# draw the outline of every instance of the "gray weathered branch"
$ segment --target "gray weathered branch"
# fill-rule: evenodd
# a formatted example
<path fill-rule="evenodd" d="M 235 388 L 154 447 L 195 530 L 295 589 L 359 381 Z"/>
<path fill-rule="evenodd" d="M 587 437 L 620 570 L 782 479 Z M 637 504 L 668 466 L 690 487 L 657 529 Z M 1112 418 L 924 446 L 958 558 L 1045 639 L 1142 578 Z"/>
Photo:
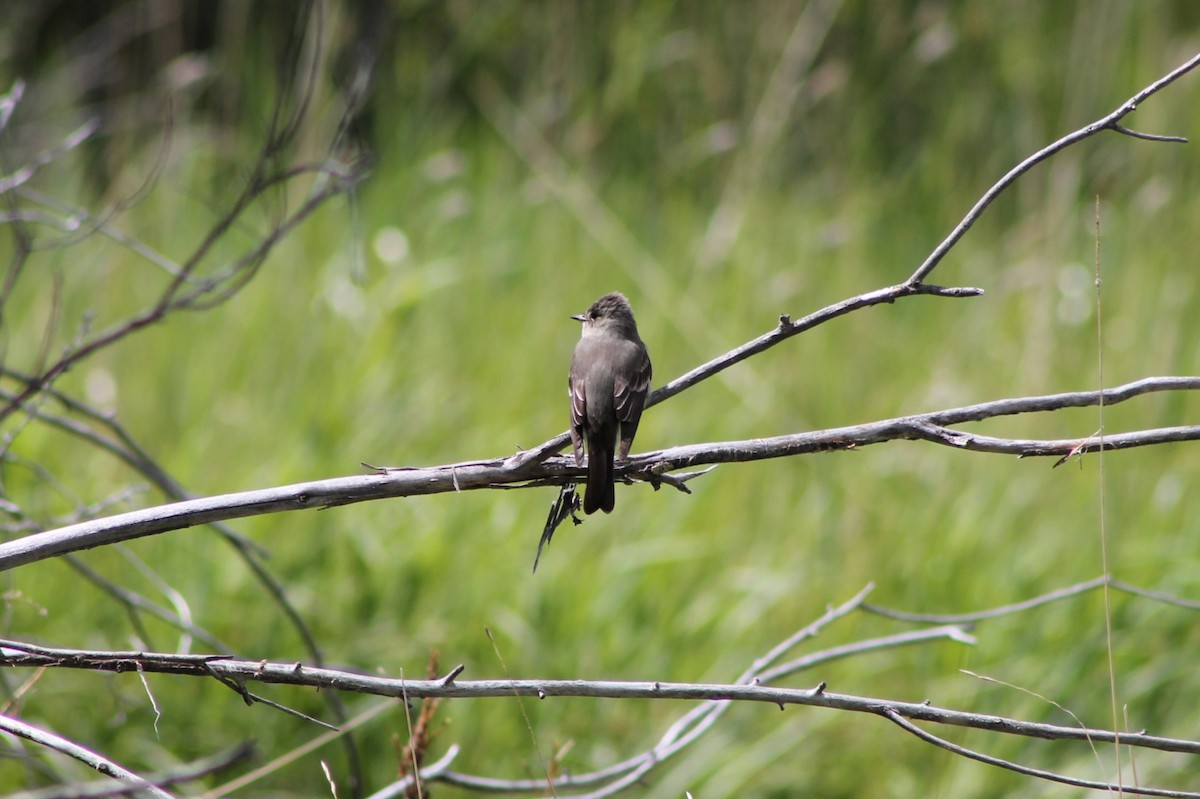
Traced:
<path fill-rule="evenodd" d="M 555 457 L 540 461 L 509 457 L 421 468 L 384 468 L 373 474 L 329 479 L 183 501 L 87 521 L 0 543 L 0 571 L 70 552 L 209 523 L 271 513 L 329 507 L 371 500 L 490 488 L 558 485 L 580 479 L 584 472 L 569 458 Z M 751 461 L 843 450 L 900 440 L 923 440 L 965 450 L 1021 456 L 1066 456 L 1099 451 L 1101 439 L 1088 437 L 1053 440 L 1004 439 L 952 429 L 948 426 L 995 417 L 1123 402 L 1150 392 L 1199 390 L 1200 377 L 1152 377 L 1105 390 L 1006 399 L 833 429 L 751 440 L 687 445 L 635 455 L 618 467 L 618 477 L 654 481 L 658 474 L 702 465 Z M 1103 440 L 1106 451 L 1200 439 L 1200 425 L 1146 430 L 1106 435 Z"/>

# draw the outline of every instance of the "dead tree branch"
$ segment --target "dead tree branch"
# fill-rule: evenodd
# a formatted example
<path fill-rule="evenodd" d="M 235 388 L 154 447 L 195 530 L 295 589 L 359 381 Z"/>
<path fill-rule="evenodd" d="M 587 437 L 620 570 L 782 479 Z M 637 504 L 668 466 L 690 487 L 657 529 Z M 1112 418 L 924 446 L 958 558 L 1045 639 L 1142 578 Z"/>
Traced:
<path fill-rule="evenodd" d="M 170 795 L 144 778 L 112 761 L 70 740 L 9 717 L 0 717 L 0 730 L 61 753 L 81 762 L 102 774 L 138 787 L 139 790 L 158 799 L 172 799 Z"/>
<path fill-rule="evenodd" d="M 422 468 L 385 468 L 374 474 L 337 478 L 189 500 L 86 521 L 0 543 L 0 571 L 71 552 L 199 525 L 277 512 L 325 508 L 365 501 L 492 488 L 558 485 L 579 480 L 585 473 L 569 458 L 557 457 L 538 462 L 516 456 Z M 1113 405 L 1151 392 L 1200 390 L 1200 377 L 1151 377 L 1106 390 L 1006 399 L 840 428 L 759 439 L 680 446 L 633 456 L 616 470 L 620 478 L 653 481 L 666 472 L 712 464 L 742 462 L 825 452 L 856 450 L 869 445 L 901 440 L 922 440 L 964 450 L 1030 457 L 1063 456 L 1099 451 L 1101 441 L 1090 437 L 1056 440 L 1003 439 L 952 430 L 948 426 L 995 417 L 1098 405 Z M 1200 440 L 1200 425 L 1108 434 L 1104 438 L 1105 451 L 1176 442 Z"/>
<path fill-rule="evenodd" d="M 735 701 L 819 707 L 879 715 L 937 746 L 947 743 L 910 723 L 918 721 L 977 729 L 1022 737 L 1107 743 L 1200 756 L 1200 741 L 1076 726 L 1068 727 L 936 707 L 931 702 L 915 703 L 829 692 L 824 682 L 810 689 L 780 687 L 770 684 L 832 660 L 893 647 L 946 639 L 968 644 L 975 642 L 960 623 L 914 633 L 903 633 L 827 649 L 779 663 L 788 652 L 856 611 L 880 612 L 865 602 L 870 586 L 778 644 L 729 684 L 523 679 L 459 680 L 461 665 L 444 677 L 422 680 L 383 677 L 335 669 L 316 668 L 299 663 L 242 660 L 221 655 L 99 651 L 53 648 L 13 640 L 0 640 L 0 665 L 16 668 L 65 668 L 124 673 L 160 673 L 213 678 L 241 690 L 250 682 L 330 689 L 398 698 L 571 697 L 700 700 L 704 702 L 678 719 L 650 750 L 593 773 L 554 776 L 554 785 L 562 790 L 599 786 L 589 797 L 609 796 L 636 782 L 705 733 Z M 449 770 L 450 755 L 420 773 L 421 781 L 440 781 L 487 792 L 539 791 L 547 785 L 543 779 L 507 780 L 462 774 Z M 1045 594 L 1021 604 L 974 613 L 969 619 L 981 621 L 1029 610 L 1079 595 L 1104 585 L 1104 577 Z M 973 759 L 1073 785 L 1098 786 L 1106 785 L 1032 769 L 975 752 L 963 753 Z M 1126 788 L 1126 792 L 1160 796 L 1193 796 L 1188 793 L 1155 788 Z M 887 613 L 903 620 L 925 620 L 912 614 Z M 1179 605 L 1175 597 L 1152 597 L 1157 601 Z M 1146 592 L 1128 585 L 1129 593 L 1145 596 Z M 388 790 L 399 790 L 403 779 Z"/>
<path fill-rule="evenodd" d="M 1200 797 L 1200 793 L 1131 785 L 1123 785 L 1072 777 L 1042 769 L 1026 766 L 972 750 L 931 734 L 904 718 L 891 708 L 883 710 L 882 715 L 904 730 L 924 741 L 963 757 L 1002 768 L 1027 776 L 1068 785 L 1124 794 L 1195 799 Z M 1120 742 L 1125 744 L 1125 736 L 1121 733 Z"/>
<path fill-rule="evenodd" d="M 49 788 L 25 791 L 6 795 L 6 799 L 98 799 L 142 794 L 148 784 L 159 789 L 196 781 L 253 758 L 256 750 L 252 744 L 246 743 L 237 746 L 230 750 L 192 763 L 180 768 L 146 775 L 138 780 L 111 780 L 103 782 L 71 783 Z"/>

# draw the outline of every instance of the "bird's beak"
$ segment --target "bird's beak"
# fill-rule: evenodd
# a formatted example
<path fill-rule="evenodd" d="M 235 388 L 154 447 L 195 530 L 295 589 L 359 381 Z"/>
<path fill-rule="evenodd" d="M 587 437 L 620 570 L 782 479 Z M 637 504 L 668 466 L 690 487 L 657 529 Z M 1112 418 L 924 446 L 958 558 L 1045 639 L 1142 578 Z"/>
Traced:
<path fill-rule="evenodd" d="M 585 314 L 579 314 L 575 315 L 571 315 L 570 318 L 577 321 L 581 322 L 585 322 L 587 318 Z"/>

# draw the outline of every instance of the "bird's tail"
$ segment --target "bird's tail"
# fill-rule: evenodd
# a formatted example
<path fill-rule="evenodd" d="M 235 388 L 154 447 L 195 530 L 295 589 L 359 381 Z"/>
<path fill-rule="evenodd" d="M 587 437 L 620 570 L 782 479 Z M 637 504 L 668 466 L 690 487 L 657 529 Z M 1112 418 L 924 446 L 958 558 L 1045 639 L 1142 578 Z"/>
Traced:
<path fill-rule="evenodd" d="M 601 436 L 596 436 L 589 441 L 588 452 L 588 477 L 584 502 L 584 510 L 586 514 L 592 514 L 598 509 L 610 514 L 615 505 L 615 488 L 613 466 L 614 453 L 612 444 L 596 441 Z"/>

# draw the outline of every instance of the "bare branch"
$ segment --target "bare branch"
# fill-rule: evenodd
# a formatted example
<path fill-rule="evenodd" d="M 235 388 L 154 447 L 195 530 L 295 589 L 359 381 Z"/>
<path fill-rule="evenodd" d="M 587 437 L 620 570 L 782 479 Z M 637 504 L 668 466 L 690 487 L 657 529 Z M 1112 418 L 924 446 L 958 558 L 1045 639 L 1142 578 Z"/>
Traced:
<path fill-rule="evenodd" d="M 461 749 L 455 744 L 450 746 L 445 754 L 437 761 L 427 766 L 422 767 L 416 775 L 409 775 L 370 795 L 367 799 L 390 799 L 402 795 L 413 785 L 417 783 L 426 783 L 437 780 L 447 781 L 443 779 Z M 544 781 L 538 781 L 538 786 L 544 787 Z"/>
<path fill-rule="evenodd" d="M 1063 137 L 1025 159 L 1007 173 L 983 195 L 954 229 L 933 251 L 905 283 L 913 285 L 920 285 L 980 217 L 989 204 L 1022 175 L 1047 158 L 1103 130 L 1116 130 L 1119 122 L 1135 110 L 1140 103 L 1200 65 L 1200 53 L 1179 67 L 1141 90 L 1109 114 Z"/>
<path fill-rule="evenodd" d="M 0 640 L 0 666 L 73 668 L 121 673 L 135 671 L 221 678 L 234 683 L 253 682 L 335 689 L 397 698 L 574 697 L 673 700 L 706 700 L 756 702 L 779 706 L 802 705 L 881 715 L 888 709 L 910 719 L 991 731 L 1011 735 L 1057 740 L 1094 741 L 1200 755 L 1200 741 L 1154 736 L 1143 732 L 1129 733 L 1037 723 L 942 708 L 926 703 L 895 702 L 883 699 L 828 692 L 822 684 L 808 690 L 757 685 L 619 681 L 554 680 L 533 679 L 457 680 L 447 685 L 442 679 L 410 680 L 375 676 L 334 669 L 309 667 L 295 662 L 252 661 L 213 655 L 180 655 L 167 653 L 111 652 L 47 648 L 9 640 Z"/>
<path fill-rule="evenodd" d="M 255 694 L 246 688 L 243 680 L 230 677 L 210 666 L 211 661 L 204 661 L 205 668 L 213 678 L 230 689 L 241 697 L 247 706 L 251 706 L 257 703 L 263 704 L 300 719 L 304 720 L 333 731 L 338 731 L 336 726 L 310 716 L 299 711 Z M 139 665 L 138 671 L 142 671 Z"/>
<path fill-rule="evenodd" d="M 151 783 L 133 772 L 98 754 L 62 737 L 9 717 L 0 716 L 0 730 L 64 754 L 81 762 L 104 775 L 135 785 L 139 790 L 159 799 L 171 799 L 171 795 Z"/>
<path fill-rule="evenodd" d="M 0 96 L 0 131 L 3 131 L 8 125 L 10 121 L 14 110 L 23 97 L 26 85 L 23 80 L 17 79 L 7 94 Z"/>
<path fill-rule="evenodd" d="M 254 757 L 255 751 L 253 744 L 244 743 L 228 751 L 190 764 L 182 768 L 146 775 L 144 781 L 160 788 L 196 781 Z M 142 782 L 127 782 L 122 780 L 81 784 L 77 783 L 5 795 L 5 799 L 99 799 L 137 794 L 146 789 Z"/>
<path fill-rule="evenodd" d="M 974 613 L 962 614 L 920 614 L 894 610 L 865 602 L 863 607 L 865 611 L 897 620 L 921 623 L 942 624 L 968 624 L 1022 612 L 1043 605 L 1089 592 L 1104 585 L 1106 578 L 1102 576 L 1017 603 Z"/>
<path fill-rule="evenodd" d="M 0 180 L 0 194 L 6 193 L 22 186 L 30 181 L 41 168 L 51 163 L 56 159 L 76 148 L 92 137 L 99 129 L 99 119 L 91 119 L 69 134 L 58 145 L 39 154 L 32 159 L 30 164 L 17 170 L 8 176 Z"/>
<path fill-rule="evenodd" d="M 297 167 L 276 175 L 261 178 L 246 189 L 234 206 L 215 224 L 204 241 L 172 279 L 155 303 L 144 311 L 79 343 L 44 370 L 0 410 L 0 420 L 8 416 L 34 394 L 51 383 L 73 365 L 180 310 L 207 310 L 228 300 L 250 280 L 275 245 L 332 197 L 352 189 L 363 176 L 352 172 L 334 172 L 326 167 Z M 300 208 L 278 224 L 244 255 L 230 264 L 224 272 L 202 280 L 188 291 L 183 291 L 204 258 L 252 202 L 268 189 L 310 171 L 337 177 L 312 194 Z"/>
<path fill-rule="evenodd" d="M 782 316 L 776 328 L 688 372 L 653 391 L 647 402 L 647 407 L 655 405 L 738 363 L 762 352 L 791 337 L 857 310 L 883 304 L 889 304 L 906 297 L 921 295 L 958 298 L 979 296 L 984 293 L 982 289 L 969 287 L 957 287 L 951 288 L 921 284 L 904 283 L 865 293 L 833 304 L 793 322 L 786 316 Z"/>
<path fill-rule="evenodd" d="M 1120 785 L 1071 777 L 1057 773 L 1025 766 L 981 753 L 952 743 L 944 739 L 929 733 L 904 718 L 898 713 L 890 709 L 884 709 L 881 715 L 922 740 L 958 755 L 987 764 L 996 766 L 1028 776 L 1069 785 L 1123 794 L 1169 797 L 1176 797 L 1180 799 L 1200 799 L 1200 793 L 1153 788 L 1134 785 Z"/>
<path fill-rule="evenodd" d="M 130 614 L 144 612 L 170 624 L 187 635 L 203 642 L 208 646 L 228 651 L 225 645 L 210 632 L 177 613 L 164 608 L 138 593 L 111 581 L 94 570 L 81 559 L 73 555 L 69 555 L 65 558 L 70 566 L 102 590 L 124 605 Z"/>
<path fill-rule="evenodd" d="M 1193 610 L 1200 610 L 1200 602 L 1184 599 L 1165 593 L 1142 588 L 1103 576 L 1095 578 L 1017 603 L 972 613 L 960 614 L 922 614 L 895 610 L 864 602 L 861 607 L 864 611 L 896 620 L 930 624 L 972 624 L 991 619 L 1023 612 L 1041 606 L 1090 592 L 1107 584 L 1112 589 Z"/>
<path fill-rule="evenodd" d="M 1130 745 L 1200 754 L 1200 743 L 1148 736 L 1143 733 L 1105 733 L 1080 727 L 1069 728 L 935 709 L 928 703 L 917 705 L 828 693 L 824 683 L 808 691 L 764 688 L 764 684 L 835 659 L 892 646 L 920 643 L 941 638 L 974 643 L 959 624 L 913 633 L 894 635 L 827 649 L 775 666 L 787 651 L 858 609 L 877 610 L 864 602 L 872 588 L 870 584 L 858 594 L 789 637 L 754 662 L 732 685 L 514 680 L 456 681 L 462 666 L 452 669 L 447 675 L 421 681 L 387 679 L 334 670 L 314 669 L 301 664 L 242 661 L 219 655 L 171 655 L 136 652 L 100 652 L 51 648 L 14 641 L 0 641 L 0 665 L 46 668 L 61 667 L 144 673 L 150 671 L 212 676 L 247 697 L 243 683 L 251 680 L 334 688 L 406 698 L 456 696 L 599 696 L 653 698 L 706 698 L 711 700 L 687 712 L 646 752 L 600 770 L 584 774 L 555 776 L 556 788 L 599 787 L 586 797 L 606 797 L 637 781 L 703 735 L 735 701 L 766 701 L 780 705 L 808 704 L 882 715 L 890 719 L 909 717 L 1037 737 L 1104 741 L 1106 735 Z M 437 764 L 421 771 L 422 781 L 437 780 L 476 790 L 496 792 L 524 792 L 544 790 L 545 780 L 504 780 L 449 771 L 450 753 Z M 1098 582 L 1088 581 L 1022 604 L 1020 609 L 1029 609 L 1049 601 L 1081 593 Z M 979 614 L 973 618 L 983 619 L 1017 611 L 1017 605 Z M 409 783 L 403 779 L 385 789 L 382 795 L 394 795 Z M 1135 593 L 1155 594 L 1128 586 Z"/>
<path fill-rule="evenodd" d="M 1188 139 L 1184 137 L 1144 133 L 1132 130 L 1117 124 L 1110 126 L 1115 131 L 1125 135 L 1140 139 L 1157 142 L 1176 143 L 1188 143 Z"/>
<path fill-rule="evenodd" d="M 338 478 L 190 500 L 92 520 L 0 543 L 0 571 L 62 554 L 202 524 L 276 512 L 324 508 L 371 500 L 500 487 L 517 483 L 527 486 L 577 481 L 584 473 L 570 458 L 554 458 L 541 462 L 498 458 L 423 468 L 384 468 L 377 474 Z M 1200 390 L 1200 377 L 1154 377 L 1105 390 L 1008 399 L 853 426 L 753 440 L 689 445 L 637 455 L 617 467 L 619 478 L 655 481 L 665 472 L 708 464 L 741 462 L 860 448 L 895 440 L 923 440 L 971 451 L 1029 456 L 1053 456 L 1099 451 L 1099 439 L 1028 440 L 1002 439 L 945 429 L 944 425 L 1007 415 L 1095 405 L 1102 400 L 1109 406 L 1152 391 Z M 1104 449 L 1112 450 L 1200 439 L 1200 425 L 1105 435 Z"/>
<path fill-rule="evenodd" d="M 1193 610 L 1200 610 L 1200 602 L 1182 598 L 1169 594 L 1139 587 L 1117 580 L 1110 580 L 1110 587 L 1134 595 L 1152 599 L 1168 604 Z"/>

